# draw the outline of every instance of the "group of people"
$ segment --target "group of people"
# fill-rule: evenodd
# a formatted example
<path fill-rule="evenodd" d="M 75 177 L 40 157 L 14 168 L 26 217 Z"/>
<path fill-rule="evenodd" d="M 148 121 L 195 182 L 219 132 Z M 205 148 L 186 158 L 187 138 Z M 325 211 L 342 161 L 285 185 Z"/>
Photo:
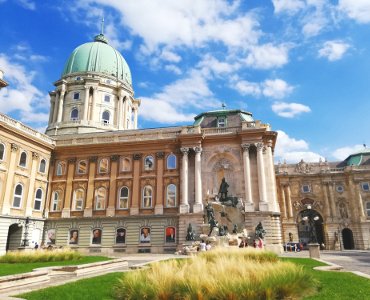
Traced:
<path fill-rule="evenodd" d="M 211 250 L 212 246 L 211 246 L 210 242 L 205 242 L 203 239 L 199 245 L 198 251 L 202 252 Z"/>

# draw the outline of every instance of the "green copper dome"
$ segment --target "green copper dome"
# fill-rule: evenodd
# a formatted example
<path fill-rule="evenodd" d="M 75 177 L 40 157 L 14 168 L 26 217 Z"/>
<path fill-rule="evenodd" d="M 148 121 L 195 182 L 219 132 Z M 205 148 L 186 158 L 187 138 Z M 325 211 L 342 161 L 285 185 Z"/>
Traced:
<path fill-rule="evenodd" d="M 85 43 L 77 47 L 72 53 L 68 59 L 63 70 L 62 77 L 73 73 L 88 72 L 96 72 L 106 74 L 126 82 L 130 85 L 132 85 L 131 73 L 128 65 L 123 57 L 119 52 L 109 45 L 107 40 L 103 34 L 99 34 L 94 38 L 94 42 Z"/>

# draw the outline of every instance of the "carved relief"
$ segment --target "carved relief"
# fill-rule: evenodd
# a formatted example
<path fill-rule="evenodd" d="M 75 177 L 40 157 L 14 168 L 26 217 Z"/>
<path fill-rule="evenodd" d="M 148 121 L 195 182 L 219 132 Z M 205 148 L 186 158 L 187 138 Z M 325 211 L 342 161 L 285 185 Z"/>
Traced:
<path fill-rule="evenodd" d="M 340 217 L 343 219 L 347 219 L 349 217 L 348 214 L 347 207 L 344 201 L 340 201 L 338 205 Z"/>
<path fill-rule="evenodd" d="M 296 166 L 295 169 L 296 172 L 301 173 L 310 173 L 312 171 L 312 167 L 302 159 Z"/>
<path fill-rule="evenodd" d="M 142 156 L 142 154 L 140 153 L 137 153 L 133 154 L 133 159 L 136 160 L 140 160 Z"/>
<path fill-rule="evenodd" d="M 11 150 L 12 152 L 16 152 L 19 148 L 17 144 L 13 143 L 11 143 Z"/>
<path fill-rule="evenodd" d="M 38 159 L 39 158 L 39 154 L 35 152 L 32 152 L 32 158 L 34 159 Z"/>
<path fill-rule="evenodd" d="M 163 152 L 157 152 L 156 154 L 156 158 L 159 159 L 163 159 L 165 155 L 165 153 Z"/>

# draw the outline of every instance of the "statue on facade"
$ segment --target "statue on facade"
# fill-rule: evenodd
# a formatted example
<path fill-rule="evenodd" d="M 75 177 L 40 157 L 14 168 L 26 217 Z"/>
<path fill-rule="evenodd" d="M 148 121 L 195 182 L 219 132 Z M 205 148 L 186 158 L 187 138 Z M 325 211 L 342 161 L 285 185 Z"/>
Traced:
<path fill-rule="evenodd" d="M 255 234 L 257 238 L 263 239 L 266 233 L 266 232 L 263 227 L 261 222 L 259 222 L 255 229 Z"/>
<path fill-rule="evenodd" d="M 219 189 L 220 199 L 221 203 L 222 201 L 226 201 L 227 200 L 227 196 L 229 184 L 226 182 L 225 178 L 223 178 Z"/>
<path fill-rule="evenodd" d="M 189 241 L 194 241 L 195 239 L 195 235 L 191 224 L 190 222 L 187 229 L 187 233 L 186 240 Z"/>

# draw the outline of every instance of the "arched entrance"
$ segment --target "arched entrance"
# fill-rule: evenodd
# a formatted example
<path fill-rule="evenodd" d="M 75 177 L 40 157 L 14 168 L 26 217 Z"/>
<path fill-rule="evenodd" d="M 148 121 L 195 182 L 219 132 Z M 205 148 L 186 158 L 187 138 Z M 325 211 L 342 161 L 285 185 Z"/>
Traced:
<path fill-rule="evenodd" d="M 325 244 L 323 225 L 323 219 L 320 213 L 313 209 L 305 209 L 298 214 L 297 225 L 298 223 L 298 232 L 299 240 L 303 245 L 304 248 L 307 248 L 307 244 L 312 240 L 313 236 L 316 237 L 317 241 L 320 245 L 324 243 Z M 313 216 L 309 219 L 303 218 L 308 215 Z"/>
<path fill-rule="evenodd" d="M 6 246 L 6 251 L 13 250 L 17 250 L 21 243 L 22 237 L 22 227 L 19 226 L 19 224 L 13 224 L 9 226 L 9 227 Z"/>
<path fill-rule="evenodd" d="M 345 249 L 354 249 L 354 243 L 353 234 L 352 230 L 348 228 L 344 228 L 342 231 L 342 235 L 343 247 Z"/>

